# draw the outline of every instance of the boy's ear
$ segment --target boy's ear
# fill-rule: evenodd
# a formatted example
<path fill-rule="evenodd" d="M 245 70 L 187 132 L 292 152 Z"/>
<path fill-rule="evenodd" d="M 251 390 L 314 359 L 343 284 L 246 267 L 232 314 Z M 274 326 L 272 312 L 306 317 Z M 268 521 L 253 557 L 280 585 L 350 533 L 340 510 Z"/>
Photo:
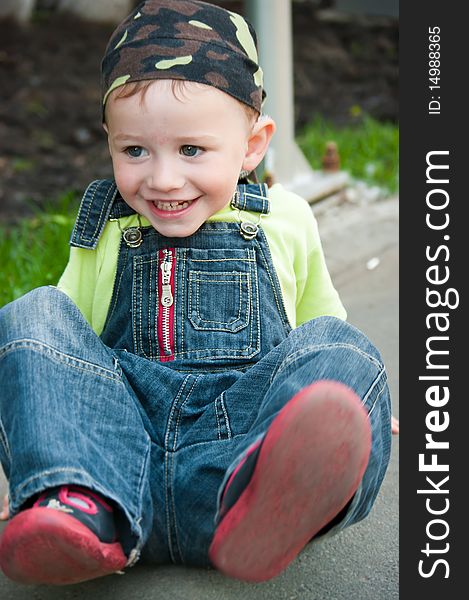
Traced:
<path fill-rule="evenodd" d="M 102 125 L 105 132 L 107 136 L 107 139 L 109 152 L 112 158 L 111 144 L 110 146 L 109 131 L 107 125 L 104 121 L 102 124 Z"/>
<path fill-rule="evenodd" d="M 252 171 L 258 166 L 264 157 L 276 128 L 275 123 L 272 118 L 266 115 L 262 115 L 254 125 L 248 139 L 247 145 L 247 149 L 242 166 L 242 170 Z"/>

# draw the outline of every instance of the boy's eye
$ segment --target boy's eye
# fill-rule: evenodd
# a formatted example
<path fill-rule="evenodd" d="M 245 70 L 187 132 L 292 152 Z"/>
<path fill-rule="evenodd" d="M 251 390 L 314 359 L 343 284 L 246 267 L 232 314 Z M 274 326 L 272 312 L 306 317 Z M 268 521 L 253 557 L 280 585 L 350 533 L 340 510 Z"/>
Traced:
<path fill-rule="evenodd" d="M 182 145 L 180 151 L 182 155 L 189 157 L 193 157 L 197 155 L 200 151 L 201 150 L 198 146 L 188 145 Z"/>
<path fill-rule="evenodd" d="M 132 146 L 125 148 L 125 153 L 129 156 L 133 158 L 139 158 L 143 156 L 145 151 L 143 147 L 137 146 Z"/>

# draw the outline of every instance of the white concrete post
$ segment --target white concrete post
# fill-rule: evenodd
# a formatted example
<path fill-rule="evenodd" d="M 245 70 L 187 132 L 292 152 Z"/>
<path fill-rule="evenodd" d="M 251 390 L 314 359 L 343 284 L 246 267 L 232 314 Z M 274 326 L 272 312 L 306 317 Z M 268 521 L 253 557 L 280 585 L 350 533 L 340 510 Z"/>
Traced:
<path fill-rule="evenodd" d="M 264 72 L 264 79 L 267 96 L 263 111 L 276 120 L 277 128 L 264 164 L 266 170 L 272 173 L 274 180 L 283 184 L 286 188 L 299 194 L 309 200 L 314 200 L 344 185 L 344 174 L 326 175 L 314 171 L 295 141 L 294 116 L 293 56 L 291 0 L 246 0 L 246 15 L 258 34 L 259 60 Z"/>
<path fill-rule="evenodd" d="M 20 22 L 27 22 L 31 16 L 32 10 L 35 4 L 35 0 L 0 0 L 0 18 L 11 17 L 15 19 Z"/>
<path fill-rule="evenodd" d="M 61 10 L 65 10 L 79 16 L 84 19 L 97 22 L 108 23 L 118 23 L 128 15 L 132 9 L 133 5 L 132 0 L 60 0 L 59 6 Z"/>

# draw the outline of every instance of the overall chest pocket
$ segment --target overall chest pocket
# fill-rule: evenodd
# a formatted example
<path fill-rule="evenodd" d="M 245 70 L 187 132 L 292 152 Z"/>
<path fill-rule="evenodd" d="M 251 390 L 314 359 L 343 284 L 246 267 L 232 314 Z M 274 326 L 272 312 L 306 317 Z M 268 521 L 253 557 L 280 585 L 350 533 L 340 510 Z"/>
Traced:
<path fill-rule="evenodd" d="M 196 330 L 205 331 L 222 331 L 235 333 L 249 326 L 249 322 L 252 299 L 251 295 L 252 285 L 250 272 L 231 271 L 202 271 L 190 270 L 188 280 L 188 299 L 189 303 L 188 316 L 192 325 Z"/>
<path fill-rule="evenodd" d="M 218 250 L 178 249 L 178 275 L 179 289 L 183 291 L 180 306 L 176 307 L 179 326 L 176 331 L 176 346 L 178 355 L 194 359 L 240 359 L 253 358 L 260 350 L 258 281 L 255 250 L 251 248 Z"/>

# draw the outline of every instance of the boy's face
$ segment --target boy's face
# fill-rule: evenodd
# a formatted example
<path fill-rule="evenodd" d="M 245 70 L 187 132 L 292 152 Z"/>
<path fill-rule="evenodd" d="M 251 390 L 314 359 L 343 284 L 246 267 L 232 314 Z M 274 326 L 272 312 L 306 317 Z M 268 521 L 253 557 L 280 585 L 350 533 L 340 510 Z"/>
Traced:
<path fill-rule="evenodd" d="M 166 237 L 184 237 L 193 234 L 211 216 L 229 203 L 236 187 L 240 171 L 244 168 L 253 169 L 261 159 L 252 156 L 250 139 L 252 135 L 253 126 L 239 102 L 217 89 L 209 86 L 189 83 L 176 98 L 168 79 L 151 83 L 143 97 L 141 92 L 128 97 L 117 98 L 112 93 L 106 105 L 106 127 L 116 183 L 123 198 L 136 212 L 147 218 L 156 230 Z"/>

